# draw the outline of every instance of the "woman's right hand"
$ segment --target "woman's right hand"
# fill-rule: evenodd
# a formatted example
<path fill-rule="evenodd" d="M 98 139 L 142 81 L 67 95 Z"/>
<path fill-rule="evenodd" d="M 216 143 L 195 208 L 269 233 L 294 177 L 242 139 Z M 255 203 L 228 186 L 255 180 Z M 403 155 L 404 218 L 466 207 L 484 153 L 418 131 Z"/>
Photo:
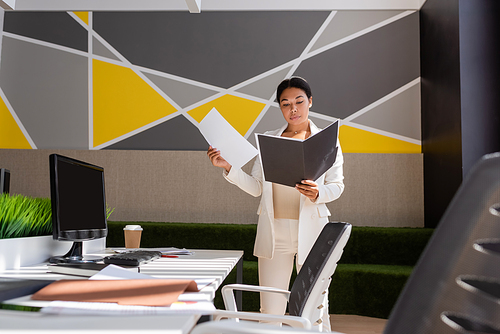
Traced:
<path fill-rule="evenodd" d="M 210 160 L 214 166 L 223 168 L 228 172 L 229 172 L 232 166 L 220 155 L 220 151 L 215 148 L 211 146 L 209 146 L 209 148 L 207 152 L 207 154 Z"/>

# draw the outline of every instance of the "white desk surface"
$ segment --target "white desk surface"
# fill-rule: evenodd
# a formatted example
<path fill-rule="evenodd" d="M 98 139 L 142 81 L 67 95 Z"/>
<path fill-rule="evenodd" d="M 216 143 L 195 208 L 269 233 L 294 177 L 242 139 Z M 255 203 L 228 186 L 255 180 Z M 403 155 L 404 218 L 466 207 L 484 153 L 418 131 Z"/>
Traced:
<path fill-rule="evenodd" d="M 92 333 L 98 333 L 100 329 L 109 334 L 114 331 L 138 330 L 150 332 L 160 331 L 164 333 L 188 333 L 198 320 L 200 315 L 188 314 L 164 315 L 147 316 L 143 315 L 125 316 L 62 316 L 41 314 L 37 312 L 25 312 L 0 310 L 0 327 L 2 333 L 9 333 L 3 329 L 13 329 L 12 333 L 20 334 L 19 330 L 35 330 L 40 334 L 40 330 L 50 332 L 55 329 L 62 329 L 66 332 L 92 330 Z M 167 278 L 209 280 L 213 282 L 198 292 L 200 300 L 213 300 L 215 292 L 243 255 L 243 251 L 219 250 L 193 250 L 194 255 L 181 255 L 177 258 L 161 258 L 140 266 L 140 273 L 160 278 Z M 47 272 L 47 262 L 43 264 L 1 271 L 0 277 L 31 279 L 53 280 L 73 278 L 80 279 L 82 277 L 51 273 Z M 28 296 L 2 302 L 8 304 L 35 306 L 44 306 L 47 302 L 30 300 Z M 104 253 L 112 253 L 110 249 Z"/>
<path fill-rule="evenodd" d="M 184 314 L 172 316 L 168 315 L 162 315 L 148 316 L 144 315 L 126 316 L 88 316 L 84 315 L 74 316 L 67 316 L 44 314 L 36 312 L 28 312 L 4 310 L 0 310 L 0 331 L 2 334 L 45 333 L 90 333 L 94 334 L 103 333 L 109 334 L 114 333 L 135 333 L 133 334 L 146 333 L 186 334 L 195 326 L 200 316 Z"/>

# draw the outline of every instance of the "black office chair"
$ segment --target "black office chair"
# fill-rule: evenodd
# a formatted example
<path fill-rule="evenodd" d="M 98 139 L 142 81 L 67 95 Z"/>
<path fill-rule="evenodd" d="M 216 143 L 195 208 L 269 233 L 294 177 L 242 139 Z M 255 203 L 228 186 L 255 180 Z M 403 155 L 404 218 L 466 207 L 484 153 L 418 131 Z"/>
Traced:
<path fill-rule="evenodd" d="M 445 213 L 417 264 L 392 311 L 384 332 L 386 334 L 436 333 L 440 334 L 457 333 L 500 333 L 500 152 L 483 157 L 474 167 L 459 189 Z"/>
<path fill-rule="evenodd" d="M 312 248 L 294 282 L 290 291 L 266 287 L 237 284 L 223 286 L 222 292 L 224 301 L 227 311 L 219 311 L 213 316 L 216 321 L 225 318 L 235 318 L 247 320 L 260 320 L 268 322 L 280 322 L 290 326 L 308 329 L 315 328 L 321 328 L 321 318 L 322 312 L 327 311 L 322 306 L 324 294 L 328 287 L 344 248 L 350 236 L 352 227 L 350 223 L 336 222 L 331 222 L 325 225 Z M 285 296 L 288 300 L 289 315 L 283 316 L 245 312 L 237 312 L 233 291 L 236 290 L 277 293 Z"/>

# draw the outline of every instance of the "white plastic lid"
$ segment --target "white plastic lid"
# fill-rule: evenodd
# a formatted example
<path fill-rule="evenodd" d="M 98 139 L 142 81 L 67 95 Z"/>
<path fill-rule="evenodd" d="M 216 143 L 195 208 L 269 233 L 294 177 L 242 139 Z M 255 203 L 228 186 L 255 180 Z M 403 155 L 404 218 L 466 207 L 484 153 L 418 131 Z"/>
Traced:
<path fill-rule="evenodd" d="M 126 225 L 124 228 L 124 230 L 141 230 L 141 231 L 143 230 L 141 226 L 139 225 Z"/>

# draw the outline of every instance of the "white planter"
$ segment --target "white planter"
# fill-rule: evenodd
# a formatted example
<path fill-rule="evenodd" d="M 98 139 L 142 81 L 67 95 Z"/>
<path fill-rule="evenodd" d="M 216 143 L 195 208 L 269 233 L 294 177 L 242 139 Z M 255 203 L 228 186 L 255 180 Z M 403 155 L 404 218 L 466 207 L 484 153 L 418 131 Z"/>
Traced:
<path fill-rule="evenodd" d="M 43 236 L 7 239 L 0 239 L 0 271 L 8 269 L 17 269 L 23 266 L 27 266 L 45 262 L 52 256 L 66 254 L 72 246 L 72 242 L 66 241 L 61 241 L 53 240 L 52 235 L 48 236 Z M 83 253 L 85 254 L 94 252 L 105 249 L 106 238 L 103 238 L 90 241 L 85 241 L 83 245 Z"/>

